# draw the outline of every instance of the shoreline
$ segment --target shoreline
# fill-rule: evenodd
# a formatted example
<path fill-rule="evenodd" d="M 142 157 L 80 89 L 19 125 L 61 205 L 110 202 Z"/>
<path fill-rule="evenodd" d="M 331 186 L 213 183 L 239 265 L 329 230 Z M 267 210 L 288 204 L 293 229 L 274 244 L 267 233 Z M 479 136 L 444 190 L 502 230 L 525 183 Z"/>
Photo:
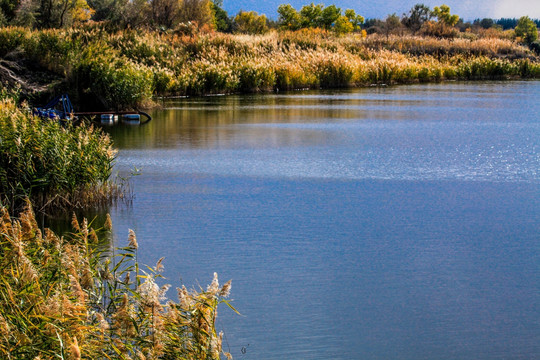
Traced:
<path fill-rule="evenodd" d="M 107 32 L 97 28 L 88 27 L 83 29 L 33 31 L 22 28 L 0 28 L 0 39 L 6 43 L 0 51 L 0 79 L 12 86 L 19 82 L 26 98 L 42 102 L 53 95 L 66 92 L 81 111 L 88 109 L 147 109 L 155 107 L 156 100 L 174 97 L 283 92 L 300 89 L 337 89 L 453 81 L 540 79 L 540 57 L 524 47 L 510 40 L 494 38 L 466 39 L 443 39 L 405 35 L 385 37 L 377 35 L 363 36 L 359 34 L 340 36 L 319 33 L 283 31 L 260 35 L 237 35 L 214 33 L 191 36 L 147 31 L 131 31 Z"/>

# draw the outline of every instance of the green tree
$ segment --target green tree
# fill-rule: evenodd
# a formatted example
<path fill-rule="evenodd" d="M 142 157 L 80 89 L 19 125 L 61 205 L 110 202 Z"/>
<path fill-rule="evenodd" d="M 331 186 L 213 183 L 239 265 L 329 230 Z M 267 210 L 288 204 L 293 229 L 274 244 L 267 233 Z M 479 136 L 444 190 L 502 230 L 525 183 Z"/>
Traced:
<path fill-rule="evenodd" d="M 494 20 L 490 18 L 483 18 L 483 19 L 476 21 L 474 21 L 473 25 L 478 25 L 483 28 L 486 29 L 488 29 L 494 26 L 495 24 Z"/>
<path fill-rule="evenodd" d="M 322 10 L 321 19 L 321 26 L 325 29 L 330 29 L 334 23 L 338 20 L 341 15 L 341 9 L 335 6 L 335 5 L 331 5 L 326 7 Z"/>
<path fill-rule="evenodd" d="M 455 26 L 459 20 L 459 16 L 457 15 L 452 15 L 450 12 L 450 7 L 444 4 L 439 7 L 435 7 L 432 12 L 433 16 L 437 17 L 437 18 L 439 22 L 451 27 Z"/>
<path fill-rule="evenodd" d="M 15 17 L 12 22 L 12 23 L 16 25 L 21 26 L 32 28 L 36 26 L 37 22 L 36 18 L 38 14 L 39 3 L 37 1 L 27 0 L 22 0 L 17 10 Z"/>
<path fill-rule="evenodd" d="M 301 17 L 299 13 L 289 4 L 283 4 L 278 7 L 278 13 L 279 15 L 278 20 L 281 26 L 286 29 L 293 30 L 298 30 L 301 26 Z"/>
<path fill-rule="evenodd" d="M 125 27 L 138 28 L 146 25 L 151 22 L 151 13 L 150 4 L 145 0 L 131 0 L 125 2 L 121 7 L 119 24 Z"/>
<path fill-rule="evenodd" d="M 364 22 L 364 17 L 360 15 L 357 15 L 354 10 L 348 8 L 345 12 L 345 16 L 352 25 L 353 27 L 353 31 L 356 31 L 361 30 L 361 26 Z"/>
<path fill-rule="evenodd" d="M 314 2 L 309 5 L 304 5 L 300 11 L 301 21 L 301 27 L 305 28 L 309 28 L 320 27 L 322 24 L 323 4 L 314 5 Z"/>
<path fill-rule="evenodd" d="M 0 7 L 0 27 L 6 26 L 8 23 L 7 17 L 5 15 L 2 9 Z"/>
<path fill-rule="evenodd" d="M 237 32 L 251 34 L 263 34 L 268 31 L 267 20 L 265 14 L 259 15 L 254 11 L 244 12 L 246 11 L 240 11 L 236 16 L 234 20 L 236 25 Z"/>
<path fill-rule="evenodd" d="M 92 19 L 96 21 L 111 20 L 111 22 L 116 23 L 123 22 L 121 21 L 124 9 L 126 4 L 122 1 L 112 0 L 88 0 L 89 6 L 95 11 L 92 17 Z"/>
<path fill-rule="evenodd" d="M 515 29 L 515 35 L 523 40 L 523 42 L 529 45 L 538 39 L 538 30 L 536 25 L 534 21 L 527 16 L 522 16 L 518 21 L 517 25 Z"/>
<path fill-rule="evenodd" d="M 224 32 L 228 33 L 232 31 L 232 21 L 227 12 L 223 8 L 223 0 L 213 0 L 211 6 L 213 11 L 216 28 L 217 31 Z"/>
<path fill-rule="evenodd" d="M 517 26 L 517 22 L 518 20 L 514 18 L 502 18 L 498 20 L 497 19 L 496 24 L 502 26 L 503 30 L 513 29 Z"/>
<path fill-rule="evenodd" d="M 423 4 L 417 4 L 409 11 L 408 15 L 404 13 L 402 19 L 402 24 L 409 29 L 414 33 L 418 32 L 421 28 L 424 23 L 432 18 L 432 14 L 430 8 Z"/>
<path fill-rule="evenodd" d="M 352 32 L 354 29 L 354 27 L 348 17 L 344 16 L 340 16 L 335 22 L 333 30 L 338 34 L 344 34 Z"/>
<path fill-rule="evenodd" d="M 382 25 L 382 31 L 386 36 L 388 38 L 390 34 L 393 34 L 399 30 L 402 26 L 399 16 L 398 17 L 395 13 L 393 14 L 389 14 L 385 20 L 381 25 Z"/>

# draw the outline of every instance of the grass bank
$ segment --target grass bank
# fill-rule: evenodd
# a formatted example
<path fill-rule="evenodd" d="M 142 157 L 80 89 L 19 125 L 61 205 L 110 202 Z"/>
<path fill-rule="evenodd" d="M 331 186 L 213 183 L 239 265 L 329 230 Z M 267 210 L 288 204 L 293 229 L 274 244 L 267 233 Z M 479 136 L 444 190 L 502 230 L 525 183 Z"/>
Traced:
<path fill-rule="evenodd" d="M 102 229 L 85 221 L 80 222 L 74 217 L 72 221 L 73 232 L 70 236 L 60 237 L 49 230 L 42 233 L 38 227 L 31 208 L 26 208 L 18 220 L 12 219 L 4 207 L 0 207 L 0 357 L 4 359 L 30 360 L 65 359 L 180 359 L 193 360 L 220 359 L 220 353 L 230 357 L 221 350 L 222 334 L 217 334 L 215 326 L 217 306 L 225 302 L 230 290 L 230 282 L 220 287 L 216 275 L 206 290 L 188 291 L 185 287 L 179 288 L 177 302 L 164 300 L 168 286 L 159 287 L 156 282 L 163 267 L 161 259 L 155 267 L 144 267 L 137 262 L 138 245 L 135 235 L 131 230 L 126 246 L 112 250 L 103 240 L 110 237 L 110 217 Z"/>
<path fill-rule="evenodd" d="M 510 40 L 494 38 L 448 39 L 408 36 L 390 36 L 350 34 L 345 36 L 338 36 L 321 30 L 311 30 L 272 32 L 265 35 L 235 35 L 216 33 L 189 36 L 173 33 L 162 33 L 139 30 L 108 32 L 98 26 L 79 29 L 31 31 L 23 28 L 0 28 L 0 55 L 4 62 L 29 62 L 61 78 L 61 88 L 68 91 L 78 103 L 90 102 L 105 108 L 130 108 L 148 105 L 155 96 L 200 95 L 219 93 L 257 92 L 311 88 L 357 87 L 375 84 L 393 84 L 450 80 L 505 79 L 514 78 L 540 78 L 540 59 L 526 48 Z"/>

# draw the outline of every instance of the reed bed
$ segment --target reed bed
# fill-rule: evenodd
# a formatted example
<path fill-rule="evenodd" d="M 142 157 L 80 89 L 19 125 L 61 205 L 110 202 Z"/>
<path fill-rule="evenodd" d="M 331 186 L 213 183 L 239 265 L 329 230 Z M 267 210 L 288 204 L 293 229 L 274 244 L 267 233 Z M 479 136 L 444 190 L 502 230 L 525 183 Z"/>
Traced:
<path fill-rule="evenodd" d="M 111 250 L 106 240 L 110 237 L 110 217 L 103 227 L 72 217 L 73 234 L 61 237 L 46 229 L 43 233 L 38 227 L 31 207 L 28 203 L 18 220 L 11 218 L 5 206 L 0 208 L 0 357 L 7 360 L 42 359 L 182 359 L 193 360 L 220 359 L 221 355 L 231 358 L 222 348 L 223 334 L 216 331 L 215 323 L 218 305 L 225 303 L 231 287 L 230 281 L 220 287 L 216 273 L 206 290 L 189 290 L 184 287 L 177 289 L 178 297 L 177 302 L 165 300 L 169 285 L 158 286 L 163 264 L 163 258 L 153 267 L 144 267 L 137 262 L 138 243 L 134 232 L 130 230 L 127 245 Z"/>
<path fill-rule="evenodd" d="M 540 61 L 531 51 L 509 39 L 489 38 L 438 39 L 429 37 L 350 34 L 342 36 L 319 30 L 310 30 L 273 32 L 263 35 L 235 35 L 215 33 L 188 36 L 180 34 L 130 30 L 111 33 L 97 27 L 87 27 L 80 29 L 33 31 L 17 28 L 0 29 L 0 38 L 7 39 L 1 53 L 17 51 L 41 66 L 65 77 L 66 83 L 80 102 L 86 97 L 95 97 L 106 107 L 123 108 L 146 106 L 154 96 L 187 95 L 201 95 L 215 93 L 256 92 L 309 88 L 342 87 L 463 79 L 540 78 Z"/>
<path fill-rule="evenodd" d="M 12 95 L 0 100 L 0 202 L 10 207 L 12 213 L 22 206 L 27 196 L 40 211 L 63 208 L 80 208 L 108 203 L 125 195 L 120 184 L 109 181 L 116 152 L 108 136 L 98 129 L 84 125 L 74 127 L 69 124 L 64 126 L 54 121 L 44 121 L 31 115 L 23 106 L 17 106 Z"/>

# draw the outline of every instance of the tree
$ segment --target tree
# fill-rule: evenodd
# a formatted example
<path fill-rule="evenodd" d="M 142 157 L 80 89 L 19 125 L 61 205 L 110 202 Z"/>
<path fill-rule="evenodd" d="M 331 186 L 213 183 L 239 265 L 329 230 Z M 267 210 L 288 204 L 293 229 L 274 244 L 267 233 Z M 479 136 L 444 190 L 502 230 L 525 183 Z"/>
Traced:
<path fill-rule="evenodd" d="M 299 13 L 289 4 L 283 4 L 278 7 L 278 13 L 279 15 L 278 20 L 283 28 L 291 30 L 298 30 L 301 26 L 301 17 Z"/>
<path fill-rule="evenodd" d="M 312 3 L 309 5 L 303 6 L 300 11 L 301 21 L 301 28 L 310 28 L 319 27 L 322 25 L 322 21 L 323 5 L 321 4 L 315 5 Z"/>
<path fill-rule="evenodd" d="M 36 1 L 28 0 L 22 0 L 16 12 L 13 22 L 15 25 L 28 27 L 33 28 L 37 24 L 36 18 L 39 5 Z"/>
<path fill-rule="evenodd" d="M 227 12 L 222 8 L 222 4 L 223 4 L 222 0 L 213 0 L 211 6 L 213 12 L 217 32 L 218 31 L 227 33 L 232 31 L 232 21 L 229 17 Z"/>
<path fill-rule="evenodd" d="M 151 3 L 152 19 L 155 25 L 161 28 L 170 29 L 174 27 L 179 21 L 179 4 L 178 0 L 152 0 Z"/>
<path fill-rule="evenodd" d="M 402 25 L 399 17 L 394 13 L 395 14 L 389 14 L 385 20 L 385 21 L 379 24 L 380 27 L 379 32 L 381 32 L 385 34 L 388 39 L 389 35 L 394 33 L 399 29 L 403 26 Z"/>
<path fill-rule="evenodd" d="M 352 32 L 354 30 L 354 26 L 346 16 L 340 16 L 336 21 L 334 25 L 334 31 L 338 34 L 344 34 Z"/>
<path fill-rule="evenodd" d="M 332 26 L 337 20 L 341 15 L 341 9 L 339 8 L 334 5 L 330 5 L 322 10 L 321 19 L 321 23 L 320 25 L 325 29 L 330 29 Z"/>
<path fill-rule="evenodd" d="M 364 22 L 364 17 L 360 15 L 357 15 L 354 10 L 348 8 L 345 12 L 345 16 L 352 25 L 353 27 L 353 31 L 356 31 L 361 30 L 361 26 Z"/>
<path fill-rule="evenodd" d="M 94 11 L 85 0 L 22 0 L 17 9 L 14 21 L 15 24 L 23 26 L 43 28 L 58 28 L 69 27 L 74 24 L 86 21 L 90 19 Z"/>
<path fill-rule="evenodd" d="M 478 24 L 475 20 L 474 24 L 477 25 L 478 25 L 485 29 L 488 29 L 494 26 L 495 24 L 494 20 L 490 18 L 483 18 L 483 19 L 478 21 Z"/>
<path fill-rule="evenodd" d="M 268 31 L 267 20 L 265 14 L 259 15 L 254 11 L 244 12 L 246 11 L 240 11 L 236 16 L 234 20 L 236 24 L 237 31 L 241 33 L 256 34 L 263 34 Z"/>
<path fill-rule="evenodd" d="M 450 7 L 444 4 L 439 7 L 435 7 L 432 12 L 433 16 L 437 17 L 438 21 L 448 26 L 452 27 L 457 24 L 459 20 L 459 16 L 457 15 L 451 15 L 450 12 Z"/>
<path fill-rule="evenodd" d="M 424 23 L 432 18 L 432 13 L 429 7 L 423 4 L 417 4 L 409 11 L 408 15 L 404 14 L 402 20 L 402 24 L 409 29 L 414 33 L 418 32 L 421 28 Z"/>
<path fill-rule="evenodd" d="M 502 18 L 498 20 L 497 19 L 496 24 L 502 26 L 503 30 L 514 29 L 517 25 L 517 19 L 513 18 Z"/>
<path fill-rule="evenodd" d="M 95 11 L 92 17 L 93 20 L 97 21 L 110 20 L 114 23 L 122 22 L 123 12 L 126 5 L 123 1 L 109 0 L 88 0 L 89 6 Z"/>
<path fill-rule="evenodd" d="M 209 0 L 182 0 L 179 9 L 179 23 L 185 23 L 189 22 L 196 23 L 199 28 L 207 27 L 212 29 L 214 26 L 214 14 L 212 10 L 212 2 Z"/>
<path fill-rule="evenodd" d="M 0 7 L 0 27 L 3 27 L 7 25 L 8 23 L 7 17 L 5 15 L 2 9 Z"/>
<path fill-rule="evenodd" d="M 522 16 L 518 21 L 515 30 L 515 35 L 523 40 L 523 42 L 529 45 L 538 39 L 538 30 L 534 21 L 527 16 Z"/>

